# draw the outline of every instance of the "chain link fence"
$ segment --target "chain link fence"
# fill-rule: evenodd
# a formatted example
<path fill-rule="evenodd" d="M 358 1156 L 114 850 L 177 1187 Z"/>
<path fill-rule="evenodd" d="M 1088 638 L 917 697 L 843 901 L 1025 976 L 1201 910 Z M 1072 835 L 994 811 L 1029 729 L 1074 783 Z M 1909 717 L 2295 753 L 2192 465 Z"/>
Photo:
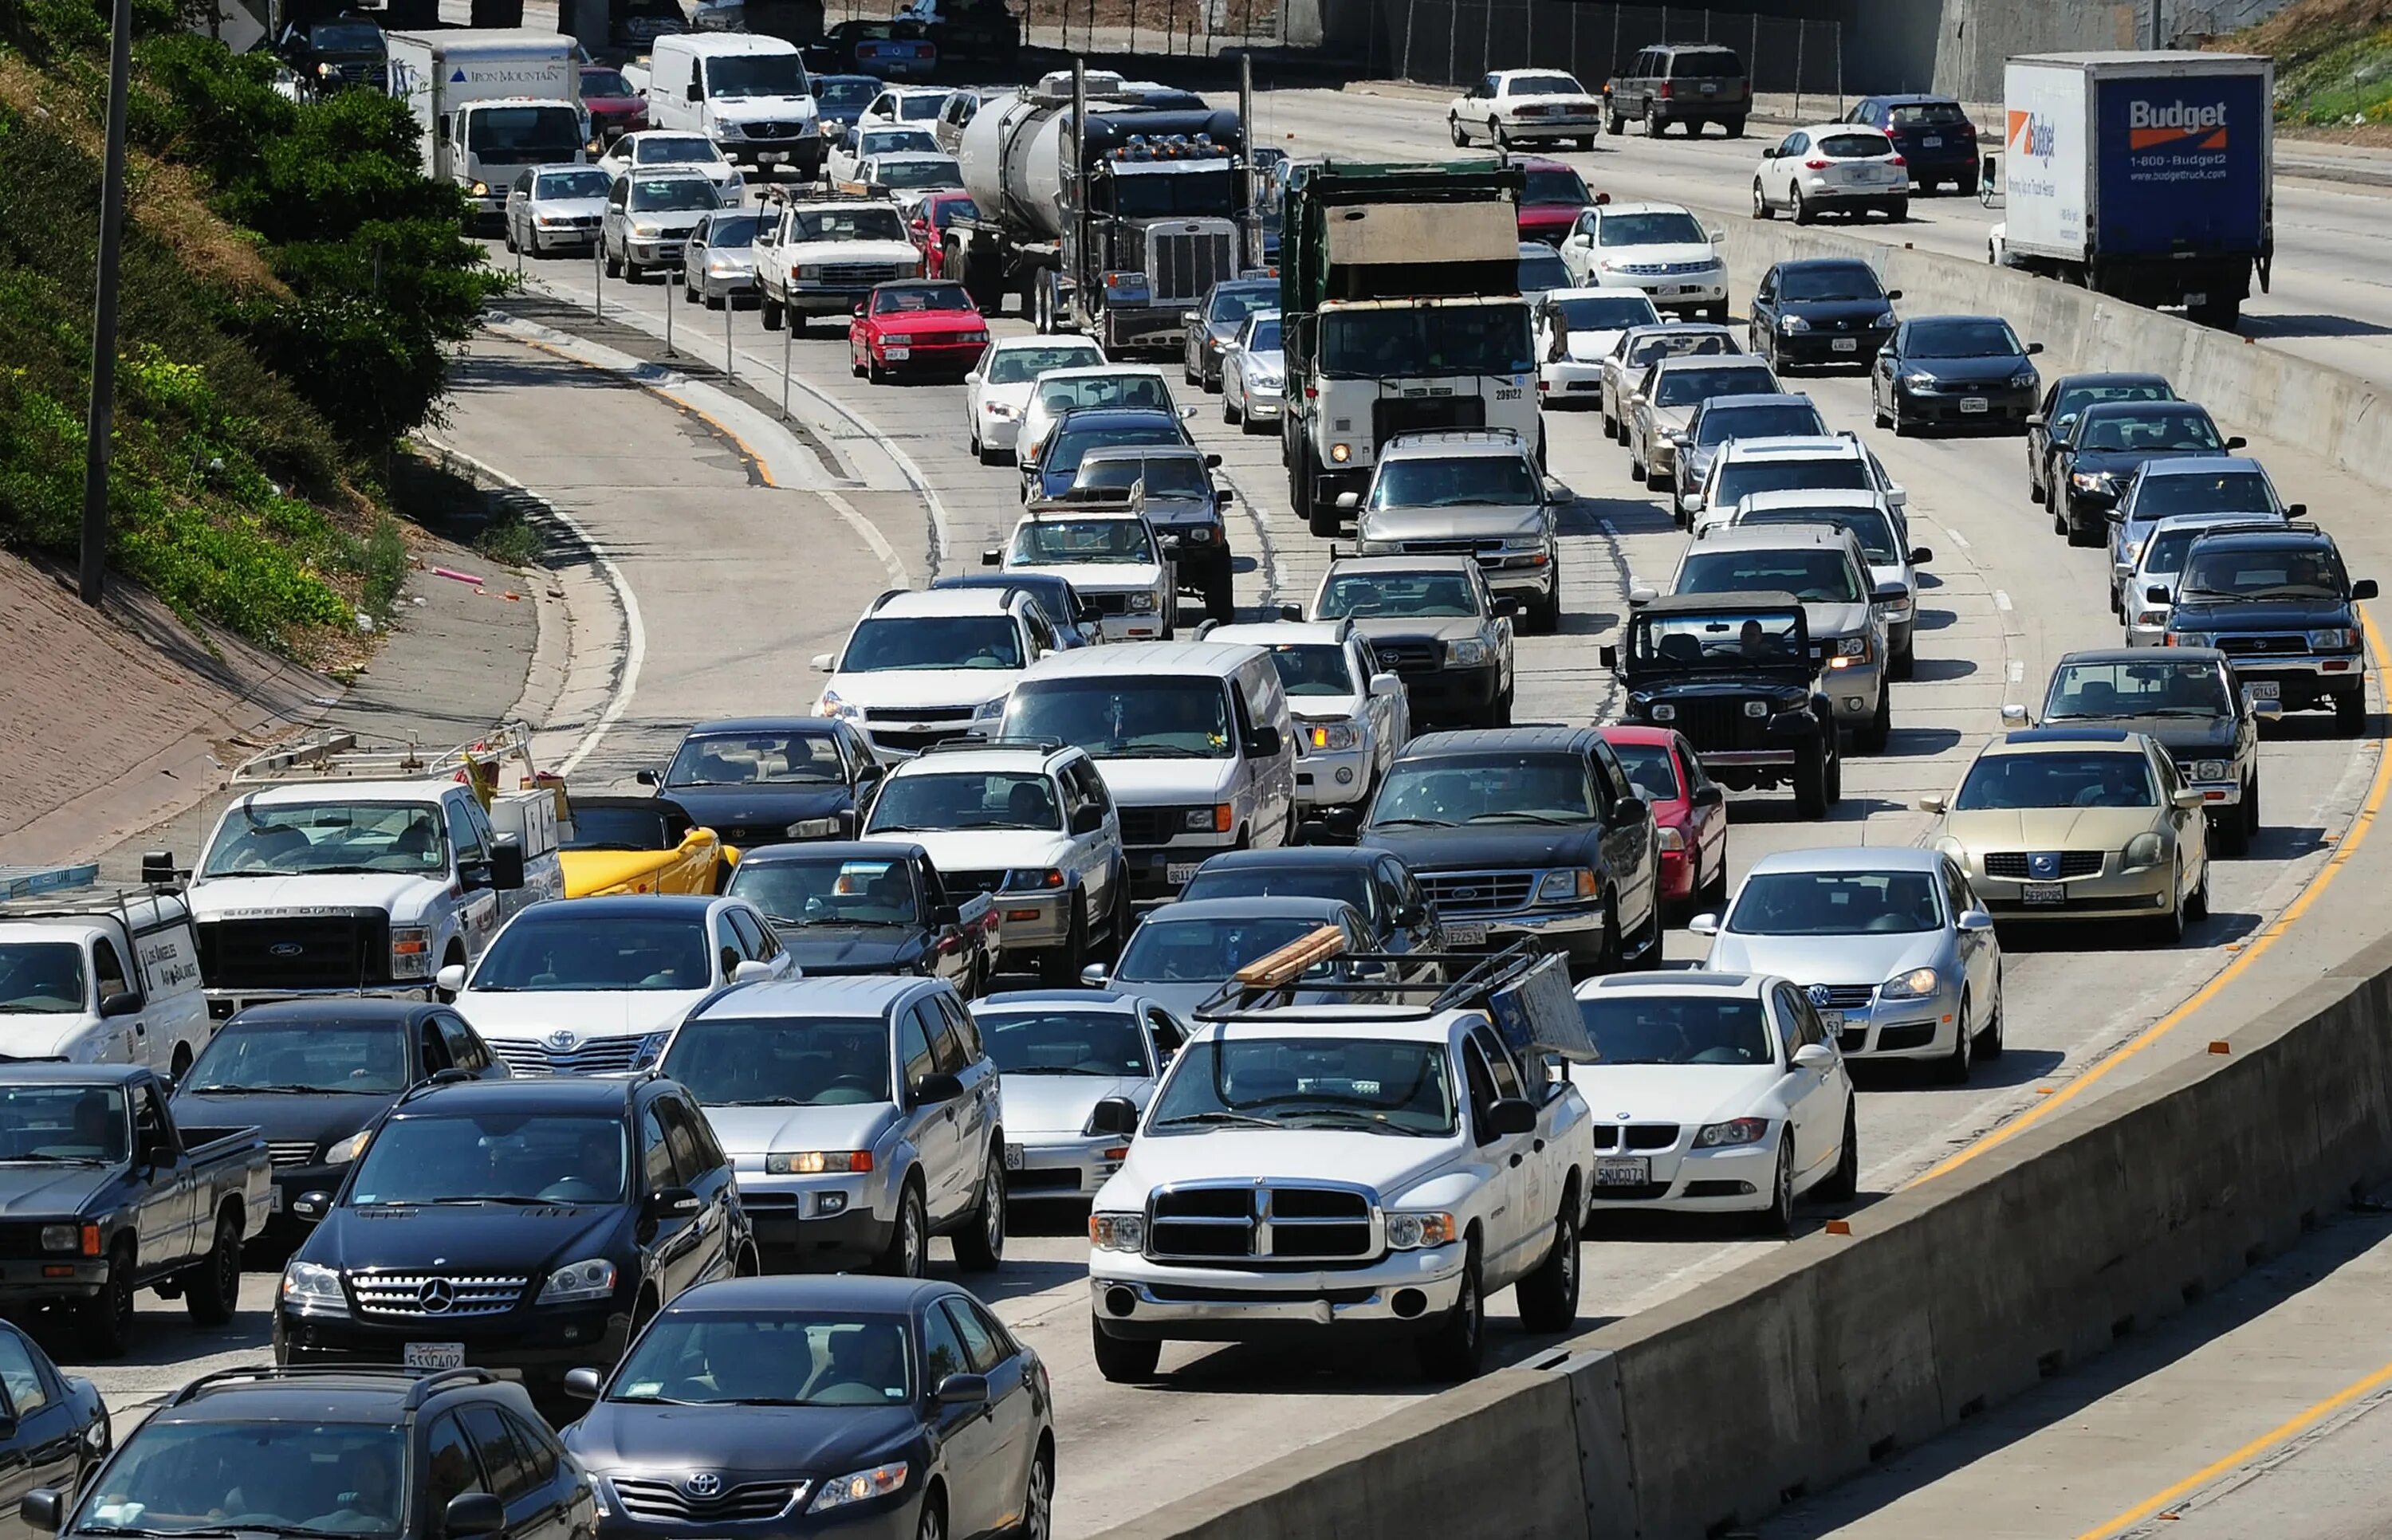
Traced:
<path fill-rule="evenodd" d="M 1024 17 L 1024 41 L 1032 46 L 1098 55 L 1149 54 L 1209 57 L 1229 47 L 1277 47 L 1287 34 L 1287 0 L 1028 0 Z"/>
<path fill-rule="evenodd" d="M 1429 84 L 1461 86 L 1491 71 L 1530 67 L 1568 70 L 1592 91 L 1633 62 L 1640 49 L 1658 44 L 1713 43 L 1734 47 L 1743 58 L 1755 95 L 1789 95 L 1840 112 L 1844 91 L 1841 22 L 1676 6 L 1615 5 L 1594 0 L 1376 0 L 1371 19 L 1366 58 L 1372 72 Z"/>

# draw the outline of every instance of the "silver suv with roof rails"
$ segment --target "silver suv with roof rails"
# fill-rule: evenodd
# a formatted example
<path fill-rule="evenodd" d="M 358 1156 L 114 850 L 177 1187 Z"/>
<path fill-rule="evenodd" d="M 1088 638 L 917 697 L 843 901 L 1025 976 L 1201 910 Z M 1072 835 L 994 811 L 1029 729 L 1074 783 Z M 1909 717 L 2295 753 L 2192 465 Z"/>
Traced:
<path fill-rule="evenodd" d="M 1561 615 L 1556 509 L 1572 499 L 1566 487 L 1542 474 L 1522 435 L 1510 428 L 1418 431 L 1395 436 L 1383 452 L 1366 494 L 1342 493 L 1337 506 L 1357 517 L 1357 554 L 1367 556 L 1463 555 L 1476 561 L 1491 591 L 1519 601 L 1531 630 L 1556 631 Z"/>
<path fill-rule="evenodd" d="M 1770 491 L 1814 489 L 1874 490 L 1883 497 L 1891 509 L 1906 518 L 1906 489 L 1890 477 L 1873 452 L 1851 431 L 1832 434 L 1738 438 L 1720 449 L 1699 488 L 1687 498 L 1687 522 L 1698 534 L 1707 523 L 1723 522 L 1726 511 L 1744 497 Z"/>
<path fill-rule="evenodd" d="M 1933 560 L 1930 549 L 1910 546 L 1906 522 L 1875 491 L 1814 490 L 1762 493 L 1742 498 L 1729 511 L 1725 523 L 1704 526 L 1698 539 L 1729 528 L 1752 528 L 1811 524 L 1840 527 L 1851 533 L 1858 543 L 1878 593 L 1898 584 L 1904 592 L 1899 601 L 1878 596 L 1878 607 L 1886 626 L 1891 678 L 1903 680 L 1912 677 L 1918 589 L 1917 568 Z"/>
<path fill-rule="evenodd" d="M 1063 648 L 1042 607 L 1026 590 L 1007 588 L 885 591 L 860 617 L 838 653 L 814 655 L 812 667 L 830 677 L 814 707 L 816 715 L 852 722 L 877 754 L 892 760 L 994 723 L 1014 681 L 1037 659 Z"/>
<path fill-rule="evenodd" d="M 1281 606 L 1284 619 L 1351 620 L 1370 641 L 1380 663 L 1404 680 L 1415 726 L 1434 720 L 1481 726 L 1509 725 L 1515 687 L 1514 619 L 1518 601 L 1494 595 L 1476 560 L 1461 556 L 1361 557 L 1335 555 L 1306 613 L 1294 605 Z"/>

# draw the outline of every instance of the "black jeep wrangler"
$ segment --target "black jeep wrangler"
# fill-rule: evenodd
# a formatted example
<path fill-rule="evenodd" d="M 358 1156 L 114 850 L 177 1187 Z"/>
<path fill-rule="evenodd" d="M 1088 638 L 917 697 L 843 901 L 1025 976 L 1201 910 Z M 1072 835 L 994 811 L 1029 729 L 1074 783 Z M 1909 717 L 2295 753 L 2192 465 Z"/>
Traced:
<path fill-rule="evenodd" d="M 1624 646 L 1604 646 L 1599 656 L 1626 691 L 1625 721 L 1676 728 L 1694 747 L 1705 770 L 1722 784 L 1746 790 L 1791 786 L 1802 818 L 1824 819 L 1840 796 L 1840 757 L 1830 702 L 1817 688 L 1801 602 L 1783 592 L 1730 592 L 1662 596 L 1644 605 L 1629 619 Z"/>

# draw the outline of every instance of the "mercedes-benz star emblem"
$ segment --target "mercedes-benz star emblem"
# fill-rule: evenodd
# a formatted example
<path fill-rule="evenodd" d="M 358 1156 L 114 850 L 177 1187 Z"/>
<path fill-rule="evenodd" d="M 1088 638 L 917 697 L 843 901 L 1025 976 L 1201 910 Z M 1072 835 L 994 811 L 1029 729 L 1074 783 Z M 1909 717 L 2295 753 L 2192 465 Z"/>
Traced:
<path fill-rule="evenodd" d="M 1825 1006 L 1831 997 L 1829 988 L 1823 984 L 1814 984 L 1807 989 L 1809 1002 L 1815 1006 Z"/>
<path fill-rule="evenodd" d="M 301 943 L 285 941 L 272 944 L 267 949 L 269 955 L 278 958 L 291 958 L 303 955 L 306 949 Z"/>
<path fill-rule="evenodd" d="M 711 1497 L 722 1490 L 722 1478 L 714 1472 L 696 1472 L 686 1478 L 683 1483 L 684 1488 L 689 1495 L 698 1497 Z"/>
<path fill-rule="evenodd" d="M 445 1278 L 435 1277 L 426 1280 L 419 1288 L 419 1306 L 425 1314 L 445 1314 L 452 1308 L 455 1301 L 453 1286 Z"/>

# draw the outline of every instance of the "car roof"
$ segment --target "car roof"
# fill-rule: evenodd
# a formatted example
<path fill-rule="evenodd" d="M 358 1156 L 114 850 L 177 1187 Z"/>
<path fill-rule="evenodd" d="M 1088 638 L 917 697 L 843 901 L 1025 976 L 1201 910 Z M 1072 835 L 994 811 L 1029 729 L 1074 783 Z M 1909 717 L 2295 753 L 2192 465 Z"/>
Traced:
<path fill-rule="evenodd" d="M 1069 744 L 1049 748 L 1024 746 L 953 747 L 942 744 L 935 754 L 917 754 L 899 763 L 890 772 L 891 778 L 950 773 L 1027 772 L 1048 773 L 1057 760 L 1078 751 Z M 968 738 L 953 742 L 968 744 L 973 741 Z"/>
<path fill-rule="evenodd" d="M 1351 904 L 1342 899 L 1290 895 L 1275 895 L 1171 901 L 1150 911 L 1140 920 L 1140 928 L 1160 924 L 1255 919 L 1320 919 L 1326 924 L 1347 912 L 1358 912 Z"/>
<path fill-rule="evenodd" d="M 452 1104 L 464 1103 L 463 1110 L 495 1110 L 516 1113 L 557 1115 L 597 1112 L 618 1113 L 644 1081 L 612 1077 L 543 1076 L 492 1081 L 446 1081 L 422 1083 L 402 1097 L 394 1113 L 400 1116 L 453 1110 Z"/>
<path fill-rule="evenodd" d="M 1749 524 L 1737 524 L 1716 527 L 1698 543 L 1689 548 L 1689 552 L 1722 550 L 1776 550 L 1833 545 L 1842 547 L 1857 545 L 1856 537 L 1846 526 L 1824 521 L 1808 523 L 1797 522 Z"/>
<path fill-rule="evenodd" d="M 1255 647 L 1208 641 L 1117 643 L 1052 654 L 1034 664 L 1024 678 L 1029 680 L 1095 674 L 1112 677 L 1131 677 L 1154 674 L 1222 676 L 1261 654 Z"/>
<path fill-rule="evenodd" d="M 1627 335 L 1639 341 L 1657 335 L 1720 335 L 1736 339 L 1739 334 L 1732 328 L 1722 323 L 1665 320 L 1660 322 L 1642 323 L 1627 330 Z M 1709 356 L 1733 356 L 1736 355 L 1712 355 Z"/>
<path fill-rule="evenodd" d="M 1280 620 L 1227 625 L 1204 632 L 1204 640 L 1268 648 L 1298 643 L 1341 644 L 1348 633 L 1346 621 L 1301 621 Z"/>
<path fill-rule="evenodd" d="M 1939 870 L 1944 856 L 1934 848 L 1910 846 L 1875 845 L 1795 848 L 1768 853 L 1756 860 L 1748 870 L 1753 874 L 1778 872 L 1830 872 L 1854 870 L 1931 873 Z"/>
<path fill-rule="evenodd" d="M 2172 457 L 2147 461 L 2137 471 L 2138 481 L 2162 480 L 2178 476 L 2211 476 L 2225 472 L 2254 472 L 2266 475 L 2265 467 L 2255 457 L 2230 456 Z"/>
<path fill-rule="evenodd" d="M 227 1029 L 236 1025 L 293 1023 L 328 1027 L 347 1027 L 380 1024 L 407 1025 L 443 1006 L 425 1001 L 365 997 L 324 996 L 312 998 L 272 1002 L 245 1006 L 224 1024 Z"/>
<path fill-rule="evenodd" d="M 893 1314 L 909 1312 L 928 1301 L 965 1292 L 945 1280 L 859 1274 L 804 1273 L 718 1279 L 683 1291 L 666 1309 L 668 1313 L 756 1312 L 865 1312 Z"/>
<path fill-rule="evenodd" d="M 766 1016 L 794 1018 L 880 1015 L 934 981 L 921 977 L 862 975 L 811 977 L 758 981 L 722 991 L 691 1011 L 688 1020 L 715 1016 Z"/>
<path fill-rule="evenodd" d="M 232 1422 L 394 1422 L 405 1414 L 406 1404 L 428 1378 L 413 1371 L 360 1365 L 330 1369 L 282 1370 L 267 1364 L 252 1369 L 202 1377 L 149 1415 L 145 1421 L 163 1424 Z M 481 1388 L 493 1382 L 461 1377 L 455 1389 Z M 446 1386 L 429 1390 L 432 1395 L 451 1388 Z"/>
<path fill-rule="evenodd" d="M 1664 746 L 1673 744 L 1679 733 L 1673 726 L 1614 723 L 1598 727 L 1595 731 L 1607 744 Z"/>
<path fill-rule="evenodd" d="M 1863 448 L 1857 439 L 1840 434 L 1823 435 L 1787 435 L 1738 436 L 1722 446 L 1722 457 L 1737 459 L 1860 458 Z"/>
<path fill-rule="evenodd" d="M 1137 1013 L 1143 998 L 1124 990 L 1076 989 L 1045 989 L 1002 991 L 987 994 L 968 1003 L 975 1016 L 984 1011 L 1029 1010 L 1046 1006 L 1067 1005 L 1108 1011 L 1126 1015 Z"/>
<path fill-rule="evenodd" d="M 1817 123 L 1793 131 L 1816 136 L 1836 133 L 1857 133 L 1885 137 L 1885 132 L 1872 124 L 1844 122 Z"/>
<path fill-rule="evenodd" d="M 1526 724 L 1508 727 L 1439 731 L 1419 734 L 1402 746 L 1398 757 L 1408 760 L 1493 752 L 1583 752 L 1598 734 L 1592 726 L 1569 726 L 1554 724 Z"/>
<path fill-rule="evenodd" d="M 1112 377 L 1137 375 L 1164 376 L 1164 371 L 1160 366 L 1124 362 L 1109 361 L 1092 365 L 1078 365 L 1045 371 L 1038 376 L 1039 383 L 1060 380 L 1073 380 L 1097 377 Z M 1035 341 L 1051 344 L 1061 339 L 1054 336 L 1034 336 L 1020 339 L 1026 343 Z"/>
<path fill-rule="evenodd" d="M 2098 400 L 2088 403 L 2080 411 L 2080 422 L 2097 415 L 2109 416 L 2139 415 L 2154 411 L 2193 411 L 2208 417 L 2207 408 L 2200 403 L 2179 399 Z"/>
<path fill-rule="evenodd" d="M 1200 868 L 1200 873 L 1209 871 L 1268 871 L 1358 867 L 1368 867 L 1385 856 L 1386 852 L 1352 847 L 1322 846 L 1284 846 L 1276 848 L 1230 850 L 1208 858 Z"/>
<path fill-rule="evenodd" d="M 722 733 L 756 732 L 776 732 L 817 736 L 831 736 L 837 725 L 832 719 L 816 717 L 753 717 L 720 718 L 696 722 L 686 730 L 685 736 L 700 736 Z"/>
<path fill-rule="evenodd" d="M 2164 375 L 2145 371 L 2088 371 L 2060 376 L 2053 383 L 2057 389 L 2064 390 L 2073 386 L 2105 385 L 2137 385 L 2158 384 L 2173 390 L 2172 384 Z"/>
<path fill-rule="evenodd" d="M 1673 213 L 1693 215 L 1686 206 L 1671 202 L 1653 201 L 1615 201 L 1610 203 L 1594 206 L 1599 214 L 1606 217 L 1624 214 Z"/>
<path fill-rule="evenodd" d="M 1518 459 L 1527 457 L 1527 447 L 1517 434 L 1508 429 L 1431 429 L 1398 434 L 1381 453 L 1380 463 L 1404 459 L 1497 458 Z"/>
<path fill-rule="evenodd" d="M 57 1062 L 13 1062 L 6 1068 L 11 1081 L 27 1081 L 72 1084 L 107 1084 L 128 1083 L 149 1072 L 146 1066 L 93 1064 L 78 1065 Z"/>
<path fill-rule="evenodd" d="M 1815 407 L 1815 403 L 1806 394 L 1792 392 L 1725 394 L 1705 398 L 1699 405 L 1700 410 L 1712 411 L 1730 408 L 1776 406 L 1798 404 Z"/>
<path fill-rule="evenodd" d="M 1018 335 L 994 338 L 994 348 L 1000 352 L 1062 346 L 1081 348 L 1102 356 L 1102 349 L 1093 339 L 1067 334 L 1046 334 L 1034 332 Z M 1073 369 L 1087 369 L 1103 366 L 1066 366 Z M 1044 379 L 1046 375 L 1043 373 L 1038 378 Z M 1046 372 L 1062 372 L 1059 369 Z"/>
<path fill-rule="evenodd" d="M 1956 98 L 1945 95 L 1931 93 L 1893 93 L 1878 95 L 1867 98 L 1890 106 L 1942 104 L 1958 106 Z"/>
<path fill-rule="evenodd" d="M 1676 354 L 1667 355 L 1652 361 L 1651 367 L 1662 374 L 1677 371 L 1728 367 L 1768 369 L 1767 362 L 1757 355 L 1740 353 L 1728 355 L 1695 355 Z"/>
<path fill-rule="evenodd" d="M 1545 291 L 1543 298 L 1549 301 L 1577 299 L 1611 298 L 1649 298 L 1644 291 L 1629 286 L 1571 286 Z M 1650 330 L 1652 323 L 1645 323 L 1644 329 Z"/>
<path fill-rule="evenodd" d="M 932 591 L 1014 588 L 1071 589 L 1071 584 L 1066 576 L 1050 569 L 1027 568 L 1000 572 L 972 571 L 944 575 L 934 580 Z"/>
<path fill-rule="evenodd" d="M 2141 749 L 2146 742 L 2144 735 L 2109 728 L 2043 728 L 2013 730 L 1987 743 L 1979 757 L 2110 749 L 2125 752 Z"/>
<path fill-rule="evenodd" d="M 741 852 L 740 867 L 760 866 L 832 859 L 843 861 L 899 861 L 925 856 L 924 847 L 913 841 L 899 839 L 882 840 L 862 839 L 854 840 L 812 840 L 765 846 Z"/>
<path fill-rule="evenodd" d="M 1736 503 L 1737 511 L 1774 511 L 1785 508 L 1891 511 L 1883 495 L 1872 489 L 1852 488 L 1797 489 L 1746 494 Z"/>
<path fill-rule="evenodd" d="M 1831 256 L 1788 259 L 1773 264 L 1773 270 L 1780 274 L 1831 270 L 1867 269 L 1875 277 L 1875 269 L 1863 258 L 1856 256 Z M 1855 124 L 1840 124 L 1834 126 L 1847 128 L 1866 128 L 1870 125 Z"/>
<path fill-rule="evenodd" d="M 2007 318 L 1996 315 L 1979 313 L 1938 313 L 1930 315 L 1908 317 L 1904 321 L 1905 326 L 1928 322 L 1957 321 L 1992 323 L 2008 326 Z"/>
<path fill-rule="evenodd" d="M 890 595 L 868 612 L 865 618 L 887 617 L 921 617 L 953 615 L 996 615 L 1009 613 L 1005 594 L 996 587 L 977 589 L 958 588 L 905 590 Z"/>
<path fill-rule="evenodd" d="M 1141 460 L 1175 458 L 1200 458 L 1204 451 L 1198 446 L 1183 444 L 1159 444 L 1155 445 L 1102 445 L 1091 447 L 1082 459 L 1081 467 L 1115 460 Z"/>
<path fill-rule="evenodd" d="M 1783 611 L 1801 613 L 1803 602 L 1791 594 L 1781 590 L 1736 590 L 1716 593 L 1659 595 L 1642 605 L 1632 617 L 1679 614 L 1701 614 L 1721 612 Z"/>
<path fill-rule="evenodd" d="M 1344 556 L 1333 559 L 1324 575 L 1324 578 L 1352 573 L 1455 573 L 1479 570 L 1474 557 L 1456 555 L 1418 554 L 1414 555 L 1371 557 Z"/>
<path fill-rule="evenodd" d="M 1696 968 L 1606 975 L 1583 980 L 1573 990 L 1574 998 L 1584 1001 L 1618 993 L 1630 993 L 1647 996 L 1696 993 L 1760 999 L 1778 981 L 1774 976 Z"/>
<path fill-rule="evenodd" d="M 2262 549 L 2289 545 L 2339 551 L 2331 536 L 2314 526 L 2286 522 L 2282 524 L 2232 529 L 2202 536 L 2198 543 L 2204 547 L 2215 545 L 2230 548 Z"/>
<path fill-rule="evenodd" d="M 2072 664 L 2112 664 L 2198 662 L 2224 662 L 2227 656 L 2220 649 L 2178 646 L 2163 649 L 2121 646 L 2072 651 L 2061 655 L 2054 665 L 2054 672 Z"/>
<path fill-rule="evenodd" d="M 1107 406 L 1071 408 L 1059 416 L 1056 433 L 1068 429 L 1085 431 L 1157 422 L 1177 425 L 1181 421 L 1175 412 L 1161 408 Z"/>
<path fill-rule="evenodd" d="M 720 900 L 720 895 L 656 893 L 594 897 L 576 899 L 570 904 L 533 904 L 522 909 L 509 923 L 578 925 L 621 919 L 703 919 Z"/>

